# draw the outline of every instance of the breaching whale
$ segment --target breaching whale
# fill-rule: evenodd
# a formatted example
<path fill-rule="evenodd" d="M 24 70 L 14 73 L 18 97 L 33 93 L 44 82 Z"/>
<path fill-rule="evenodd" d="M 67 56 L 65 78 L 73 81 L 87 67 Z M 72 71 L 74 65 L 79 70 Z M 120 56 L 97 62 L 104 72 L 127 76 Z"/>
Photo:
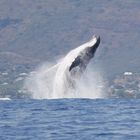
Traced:
<path fill-rule="evenodd" d="M 56 64 L 50 67 L 47 66 L 49 65 L 44 65 L 41 67 L 39 67 L 35 73 L 32 73 L 26 78 L 24 86 L 27 91 L 31 94 L 32 98 L 37 99 L 43 99 L 48 98 L 46 99 L 66 98 L 93 97 L 91 98 L 95 97 L 95 94 L 90 94 L 88 90 L 93 89 L 96 94 L 96 97 L 100 97 L 100 92 L 95 89 L 94 86 L 94 79 L 93 77 L 92 83 L 88 83 L 87 77 L 86 76 L 84 80 L 84 76 L 82 77 L 83 73 L 91 59 L 93 58 L 96 51 L 100 43 L 100 37 L 98 36 L 93 36 L 91 40 L 76 48 L 72 50 Z M 87 87 L 84 86 L 86 86 L 84 82 L 82 81 L 86 82 L 87 80 Z M 90 76 L 90 72 L 88 76 Z"/>
<path fill-rule="evenodd" d="M 68 93 L 70 89 L 75 89 L 76 84 L 79 79 L 86 68 L 91 59 L 93 58 L 96 51 L 100 43 L 100 36 L 96 36 L 94 35 L 90 41 L 80 46 L 75 49 L 71 50 L 62 60 L 58 65 L 58 68 L 57 68 L 54 80 L 53 89 L 53 95 L 54 93 L 56 98 L 58 97 L 56 96 L 63 98 L 68 97 L 67 96 L 67 92 Z M 62 96 L 63 94 L 63 97 Z"/>

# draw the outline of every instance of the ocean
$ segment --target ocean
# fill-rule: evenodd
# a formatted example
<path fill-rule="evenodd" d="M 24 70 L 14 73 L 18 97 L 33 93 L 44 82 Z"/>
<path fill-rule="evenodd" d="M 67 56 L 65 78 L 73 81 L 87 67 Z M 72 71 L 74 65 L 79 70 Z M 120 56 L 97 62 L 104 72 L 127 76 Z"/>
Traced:
<path fill-rule="evenodd" d="M 140 140 L 140 99 L 66 99 L 40 100 L 26 99 L 22 100 L 18 99 L 19 100 L 14 100 L 0 101 L 0 140 Z"/>

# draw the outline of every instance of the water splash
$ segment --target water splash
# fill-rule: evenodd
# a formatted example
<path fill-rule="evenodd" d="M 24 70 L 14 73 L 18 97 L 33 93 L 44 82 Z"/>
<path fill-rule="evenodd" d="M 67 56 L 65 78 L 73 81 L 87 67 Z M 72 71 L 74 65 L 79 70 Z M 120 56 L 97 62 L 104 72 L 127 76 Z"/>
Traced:
<path fill-rule="evenodd" d="M 30 74 L 25 81 L 24 88 L 25 89 L 31 94 L 32 98 L 37 99 L 47 99 L 66 98 L 103 98 L 106 96 L 105 93 L 105 83 L 101 73 L 98 68 L 98 70 L 96 70 L 90 65 L 87 70 L 86 70 L 82 76 L 77 82 L 76 86 L 74 89 L 70 86 L 66 85 L 67 83 L 66 82 L 64 86 L 61 82 L 63 81 L 56 82 L 61 84 L 59 85 L 55 85 L 55 80 L 57 80 L 58 76 L 56 76 L 59 65 L 60 64 L 55 65 L 51 67 L 45 64 L 44 64 L 34 72 L 31 72 Z M 61 80 L 65 80 L 63 76 L 62 78 L 60 74 L 59 76 L 63 79 Z M 67 90 L 65 93 L 64 90 Z"/>

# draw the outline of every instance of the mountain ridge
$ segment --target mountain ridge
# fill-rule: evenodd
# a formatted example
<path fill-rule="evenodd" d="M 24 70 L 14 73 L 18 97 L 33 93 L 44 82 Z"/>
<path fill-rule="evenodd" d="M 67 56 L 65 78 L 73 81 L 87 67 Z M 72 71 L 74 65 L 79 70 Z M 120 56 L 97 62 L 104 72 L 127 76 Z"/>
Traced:
<path fill-rule="evenodd" d="M 1 59 L 1 63 L 6 63 L 11 62 L 15 65 L 18 64 L 14 61 L 18 60 L 21 55 L 20 65 L 24 65 L 27 60 L 30 61 L 30 65 L 32 68 L 32 64 L 37 66 L 39 62 L 40 63 L 47 61 L 51 61 L 55 60 L 58 56 L 65 55 L 69 51 L 74 48 L 89 40 L 93 34 L 97 34 L 101 36 L 101 44 L 95 58 L 99 64 L 100 64 L 107 75 L 115 75 L 121 72 L 126 71 L 139 71 L 139 65 L 138 61 L 140 58 L 139 54 L 140 50 L 139 46 L 140 42 L 139 37 L 140 35 L 139 22 L 140 24 L 139 11 L 140 2 L 135 0 L 133 1 L 129 0 L 125 1 L 126 0 L 110 1 L 111 0 L 97 1 L 89 0 L 85 1 L 79 0 L 75 1 L 71 0 L 66 0 L 59 1 L 55 0 L 41 1 L 36 1 L 32 0 L 28 1 L 20 1 L 16 0 L 10 1 L 0 0 L 0 36 L 1 34 L 0 43 L 0 52 L 8 52 L 16 54 L 16 56 L 10 59 L 5 56 Z M 33 60 L 37 60 L 36 64 Z"/>

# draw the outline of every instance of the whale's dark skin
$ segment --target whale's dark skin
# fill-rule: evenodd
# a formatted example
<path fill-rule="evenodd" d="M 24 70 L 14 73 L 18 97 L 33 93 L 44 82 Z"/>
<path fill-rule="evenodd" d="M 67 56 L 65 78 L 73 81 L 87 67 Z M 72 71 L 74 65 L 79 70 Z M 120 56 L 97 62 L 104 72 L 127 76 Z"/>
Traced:
<path fill-rule="evenodd" d="M 70 73 L 74 68 L 79 67 L 80 68 L 78 72 L 80 71 L 82 73 L 86 68 L 88 64 L 91 59 L 92 58 L 93 58 L 96 51 L 100 43 L 100 36 L 97 36 L 99 37 L 95 37 L 97 38 L 97 42 L 91 47 L 84 48 L 86 49 L 79 55 L 78 55 L 72 63 L 70 67 L 69 68 Z"/>

